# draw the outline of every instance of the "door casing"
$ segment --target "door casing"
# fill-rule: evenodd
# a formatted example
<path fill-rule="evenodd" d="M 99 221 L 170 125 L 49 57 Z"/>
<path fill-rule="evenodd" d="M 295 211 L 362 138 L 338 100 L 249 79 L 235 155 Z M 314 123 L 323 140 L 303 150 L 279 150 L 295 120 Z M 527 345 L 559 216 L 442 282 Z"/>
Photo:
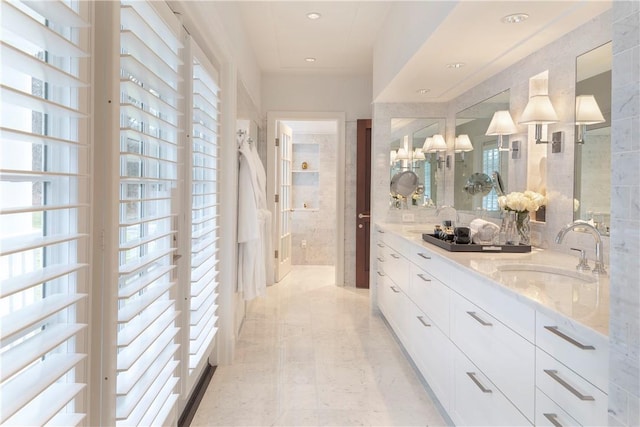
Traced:
<path fill-rule="evenodd" d="M 276 121 L 297 120 L 319 120 L 326 121 L 335 120 L 337 131 L 336 170 L 336 232 L 335 263 L 335 283 L 339 286 L 344 286 L 344 243 L 345 205 L 344 201 L 345 191 L 345 112 L 299 112 L 273 111 L 267 113 L 267 161 L 266 165 L 267 173 L 267 198 L 274 222 L 276 218 L 276 207 L 275 200 L 277 177 L 275 142 L 276 134 Z M 278 236 L 275 236 L 275 222 L 272 228 L 274 231 L 273 242 L 277 242 Z"/>

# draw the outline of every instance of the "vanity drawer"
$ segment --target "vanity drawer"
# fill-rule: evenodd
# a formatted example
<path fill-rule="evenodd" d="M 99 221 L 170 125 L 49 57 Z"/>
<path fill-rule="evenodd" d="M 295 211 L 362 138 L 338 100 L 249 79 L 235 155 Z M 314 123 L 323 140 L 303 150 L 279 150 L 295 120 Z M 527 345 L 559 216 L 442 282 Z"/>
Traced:
<path fill-rule="evenodd" d="M 408 336 L 411 341 L 409 351 L 415 364 L 444 408 L 449 411 L 450 407 L 452 388 L 451 378 L 453 366 L 452 355 L 452 343 L 444 333 L 437 327 L 432 319 L 420 310 L 415 304 L 411 304 L 409 320 L 409 331 Z"/>
<path fill-rule="evenodd" d="M 454 361 L 454 384 L 453 388 L 454 394 L 452 405 L 452 417 L 455 424 L 462 426 L 531 426 L 532 424 L 484 374 L 481 370 L 459 351 L 454 349 L 455 356 Z"/>
<path fill-rule="evenodd" d="M 420 249 L 414 247 L 407 255 L 411 262 L 426 272 L 439 279 L 446 279 L 446 277 L 439 277 L 445 274 L 453 267 L 449 265 L 437 255 L 434 255 L 430 250 L 420 248 Z"/>
<path fill-rule="evenodd" d="M 397 286 L 406 291 L 409 287 L 409 279 L 410 277 L 409 272 L 410 264 L 408 260 L 397 251 L 387 245 L 382 251 L 383 265 L 383 269 L 389 279 L 393 281 Z"/>
<path fill-rule="evenodd" d="M 433 321 L 447 336 L 449 335 L 450 313 L 450 289 L 432 275 L 413 264 L 411 264 L 410 272 L 411 276 L 411 281 L 408 295 L 418 307 L 421 310 L 429 316 Z"/>
<path fill-rule="evenodd" d="M 453 308 L 451 322 L 451 337 L 453 341 L 530 420 L 534 420 L 535 382 L 535 346 L 519 335 L 507 326 L 485 311 L 456 293 L 452 293 Z"/>
<path fill-rule="evenodd" d="M 378 306 L 393 330 L 405 347 L 407 346 L 407 319 L 409 315 L 406 308 L 409 300 L 398 286 L 388 279 L 388 276 L 379 276 L 377 284 L 378 288 Z"/>
<path fill-rule="evenodd" d="M 568 427 L 579 426 L 580 424 L 565 411 L 541 391 L 536 388 L 536 406 L 535 425 L 541 427 L 559 427 L 557 426 Z"/>
<path fill-rule="evenodd" d="M 608 401 L 607 395 L 563 364 L 546 353 L 542 350 L 536 349 L 536 385 L 541 391 L 562 408 L 581 425 L 588 426 L 602 426 L 607 425 L 608 421 L 607 411 Z"/>
<path fill-rule="evenodd" d="M 555 320 L 539 312 L 536 316 L 536 345 L 566 365 L 600 389 L 604 391 L 608 390 L 608 339 L 601 335 L 584 327 L 567 320 Z"/>

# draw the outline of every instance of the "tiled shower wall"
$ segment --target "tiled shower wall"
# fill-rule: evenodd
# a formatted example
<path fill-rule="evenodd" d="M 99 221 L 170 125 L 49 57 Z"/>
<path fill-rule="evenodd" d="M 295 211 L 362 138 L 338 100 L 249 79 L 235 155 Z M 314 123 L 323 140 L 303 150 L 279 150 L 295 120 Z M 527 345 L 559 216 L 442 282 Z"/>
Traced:
<path fill-rule="evenodd" d="M 640 29 L 640 1 L 613 1 L 612 117 L 611 210 L 611 250 L 610 333 L 609 426 L 640 426 Z"/>
<path fill-rule="evenodd" d="M 335 134 L 320 134 L 294 133 L 293 138 L 294 143 L 318 143 L 317 151 L 318 159 L 313 159 L 308 162 L 313 169 L 313 161 L 317 162 L 318 172 L 317 180 L 308 179 L 302 182 L 309 188 L 296 188 L 295 177 L 293 193 L 295 201 L 297 190 L 307 191 L 313 202 L 309 204 L 311 209 L 305 210 L 294 210 L 292 217 L 292 265 L 335 265 L 336 231 L 335 216 L 336 208 L 336 184 L 337 138 Z M 306 241 L 306 247 L 302 247 L 302 240 Z M 299 165 L 294 165 L 294 169 L 299 169 Z M 316 200 L 318 205 L 314 206 Z"/>

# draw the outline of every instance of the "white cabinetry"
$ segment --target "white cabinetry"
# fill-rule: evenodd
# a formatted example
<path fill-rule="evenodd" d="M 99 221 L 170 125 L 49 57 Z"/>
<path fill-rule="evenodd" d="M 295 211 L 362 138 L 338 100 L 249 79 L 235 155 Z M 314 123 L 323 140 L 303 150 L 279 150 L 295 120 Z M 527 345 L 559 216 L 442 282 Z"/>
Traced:
<path fill-rule="evenodd" d="M 608 338 L 561 316 L 539 311 L 520 296 L 505 291 L 473 271 L 457 265 L 436 252 L 392 232 L 376 233 L 378 305 L 423 376 L 455 424 L 460 425 L 522 426 L 529 425 L 607 425 Z"/>

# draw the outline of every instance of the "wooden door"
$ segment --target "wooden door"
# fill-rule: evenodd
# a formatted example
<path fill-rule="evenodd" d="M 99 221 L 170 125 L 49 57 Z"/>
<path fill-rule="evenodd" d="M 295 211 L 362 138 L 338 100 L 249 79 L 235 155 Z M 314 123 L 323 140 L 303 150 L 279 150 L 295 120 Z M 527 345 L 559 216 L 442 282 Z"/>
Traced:
<path fill-rule="evenodd" d="M 371 119 L 363 119 L 357 121 L 357 181 L 356 212 L 356 288 L 369 288 L 370 226 L 370 198 L 371 176 L 371 137 L 372 130 Z"/>
<path fill-rule="evenodd" d="M 276 282 L 281 280 L 291 271 L 292 232 L 291 234 L 292 208 L 291 202 L 292 196 L 292 131 L 290 127 L 281 122 L 277 122 L 276 127 L 278 146 L 276 147 L 277 163 L 277 178 L 276 213 L 278 217 L 276 221 L 277 233 L 278 238 L 277 243 Z"/>

